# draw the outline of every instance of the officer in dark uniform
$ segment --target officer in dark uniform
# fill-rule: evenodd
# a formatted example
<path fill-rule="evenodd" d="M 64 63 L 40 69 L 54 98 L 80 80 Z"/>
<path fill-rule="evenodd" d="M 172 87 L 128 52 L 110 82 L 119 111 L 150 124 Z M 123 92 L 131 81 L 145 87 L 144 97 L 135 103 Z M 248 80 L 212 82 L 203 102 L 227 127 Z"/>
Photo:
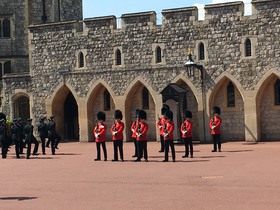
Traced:
<path fill-rule="evenodd" d="M 6 123 L 4 118 L 0 119 L 0 140 L 2 147 L 2 157 L 3 159 L 6 158 L 8 149 L 7 136 L 7 132 Z"/>
<path fill-rule="evenodd" d="M 37 153 L 39 144 L 38 142 L 33 135 L 33 131 L 34 127 L 32 124 L 32 120 L 33 119 L 29 118 L 27 119 L 27 123 L 25 127 L 24 128 L 25 137 L 25 141 L 27 145 L 27 153 L 26 158 L 29 159 L 30 159 L 31 149 L 31 144 L 34 143 L 35 145 L 33 152 L 33 155 L 38 155 Z"/>
<path fill-rule="evenodd" d="M 20 158 L 20 149 L 21 145 L 20 138 L 20 132 L 19 128 L 17 124 L 18 124 L 18 119 L 16 118 L 12 120 L 14 121 L 13 122 L 11 126 L 12 141 L 14 142 L 15 146 L 15 150 L 16 158 Z"/>
<path fill-rule="evenodd" d="M 23 152 L 23 148 L 27 147 L 26 146 L 25 139 L 24 131 L 23 131 L 24 129 L 22 124 L 22 120 L 23 119 L 19 118 L 18 117 L 17 122 L 18 120 L 17 125 L 19 129 L 19 133 L 20 149 L 20 154 L 24 154 Z"/>
<path fill-rule="evenodd" d="M 45 143 L 47 136 L 48 138 L 48 128 L 46 123 L 45 122 L 46 117 L 41 117 L 40 120 L 38 127 L 39 136 L 41 140 L 42 152 L 43 155 L 47 154 L 45 152 L 45 145 L 46 141 Z"/>
<path fill-rule="evenodd" d="M 56 139 L 56 123 L 54 121 L 54 115 L 52 115 L 49 120 L 48 125 L 48 142 L 50 142 L 51 146 L 52 155 L 55 155 Z M 47 142 L 47 147 L 49 146 Z"/>

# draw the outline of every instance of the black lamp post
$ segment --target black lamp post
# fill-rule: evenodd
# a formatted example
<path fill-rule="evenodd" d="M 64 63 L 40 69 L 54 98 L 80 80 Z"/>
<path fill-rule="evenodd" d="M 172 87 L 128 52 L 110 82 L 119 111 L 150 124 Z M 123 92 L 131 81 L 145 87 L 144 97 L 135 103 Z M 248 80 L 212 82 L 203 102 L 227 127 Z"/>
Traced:
<path fill-rule="evenodd" d="M 200 72 L 201 83 L 202 97 L 203 108 L 202 112 L 203 116 L 203 135 L 204 143 L 206 143 L 206 131 L 205 118 L 206 100 L 204 85 L 204 69 L 203 65 L 197 64 L 193 61 L 191 51 L 192 50 L 188 49 L 188 59 L 184 66 L 185 68 L 186 66 L 187 70 L 188 77 L 192 77 L 195 75 L 194 72 L 194 71 L 199 70 Z"/>

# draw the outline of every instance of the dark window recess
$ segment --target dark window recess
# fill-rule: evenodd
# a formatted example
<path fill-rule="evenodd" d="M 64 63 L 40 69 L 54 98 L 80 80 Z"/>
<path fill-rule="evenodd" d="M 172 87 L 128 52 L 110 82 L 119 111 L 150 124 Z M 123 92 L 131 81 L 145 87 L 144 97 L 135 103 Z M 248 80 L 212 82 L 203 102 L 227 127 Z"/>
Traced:
<path fill-rule="evenodd" d="M 205 44 L 201 43 L 199 45 L 199 60 L 205 60 L 205 52 L 204 45 Z"/>
<path fill-rule="evenodd" d="M 146 87 L 144 87 L 142 91 L 142 108 L 145 109 L 149 109 L 149 93 Z"/>
<path fill-rule="evenodd" d="M 11 61 L 6 61 L 4 64 L 4 74 L 12 73 L 11 68 Z"/>
<path fill-rule="evenodd" d="M 161 54 L 161 48 L 158 46 L 156 49 L 156 63 L 161 63 L 162 61 L 162 54 L 161 56 L 162 52 Z"/>
<path fill-rule="evenodd" d="M 278 79 L 277 79 L 274 85 L 274 89 L 275 101 L 275 105 L 280 105 L 280 80 Z"/>
<path fill-rule="evenodd" d="M 81 51 L 79 54 L 79 68 L 85 67 L 84 66 L 84 55 Z"/>
<path fill-rule="evenodd" d="M 228 86 L 227 87 L 227 106 L 230 107 L 235 107 L 235 88 L 232 82 L 229 82 Z"/>
<path fill-rule="evenodd" d="M 245 56 L 248 57 L 252 55 L 251 46 L 251 40 L 249 39 L 247 39 L 245 43 Z"/>
<path fill-rule="evenodd" d="M 106 89 L 103 94 L 104 94 L 104 111 L 109 111 L 111 106 L 110 103 L 110 94 Z"/>
<path fill-rule="evenodd" d="M 121 52 L 118 48 L 116 51 L 116 65 L 121 65 L 122 64 L 121 59 Z"/>
<path fill-rule="evenodd" d="M 6 17 L 3 21 L 3 37 L 10 37 L 10 20 L 7 18 Z"/>

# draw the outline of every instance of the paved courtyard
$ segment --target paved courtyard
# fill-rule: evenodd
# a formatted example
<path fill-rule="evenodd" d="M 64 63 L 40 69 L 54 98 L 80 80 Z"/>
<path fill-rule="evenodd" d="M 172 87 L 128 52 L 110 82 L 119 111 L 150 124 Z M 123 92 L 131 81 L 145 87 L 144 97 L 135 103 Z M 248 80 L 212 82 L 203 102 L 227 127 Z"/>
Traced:
<path fill-rule="evenodd" d="M 0 159 L 0 177 L 1 181 L 0 198 L 0 210 L 83 210 L 149 209 L 196 209 L 201 210 L 205 209 L 238 210 L 258 209 L 267 210 L 280 208 L 280 142 L 263 142 L 256 144 L 250 144 L 243 142 L 233 142 L 222 144 L 222 153 L 212 153 L 212 144 L 198 144 L 194 146 L 194 159 L 182 159 L 184 149 L 183 145 L 175 145 L 177 162 L 162 162 L 164 153 L 159 153 L 159 142 L 148 142 L 149 162 L 133 162 L 133 143 L 124 143 L 125 162 L 112 162 L 113 154 L 113 146 L 111 142 L 107 143 L 108 161 L 95 162 L 96 150 L 94 143 L 61 143 L 56 156 L 51 156 L 48 149 L 48 155 L 32 156 L 30 160 L 23 159 L 15 159 L 14 148 L 12 147 L 7 159 Z"/>

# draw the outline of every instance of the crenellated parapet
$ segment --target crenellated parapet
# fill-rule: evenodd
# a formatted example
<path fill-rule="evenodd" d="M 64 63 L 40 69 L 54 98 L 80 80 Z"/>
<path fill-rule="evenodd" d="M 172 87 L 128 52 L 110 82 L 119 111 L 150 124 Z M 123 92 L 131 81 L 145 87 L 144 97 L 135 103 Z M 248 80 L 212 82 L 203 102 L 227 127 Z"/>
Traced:
<path fill-rule="evenodd" d="M 162 11 L 162 23 L 163 27 L 166 25 L 171 24 L 175 22 L 182 21 L 187 22 L 194 21 L 198 20 L 198 11 L 197 7 L 188 7 L 184 8 L 168 9 Z"/>
<path fill-rule="evenodd" d="M 95 30 L 110 29 L 116 29 L 117 26 L 116 21 L 116 17 L 114 16 L 106 16 L 102 17 L 88 18 L 84 19 L 85 26 L 88 28 L 91 28 Z"/>
<path fill-rule="evenodd" d="M 270 13 L 271 15 L 271 11 L 278 11 L 279 13 L 280 5 L 280 0 L 252 0 L 251 5 L 252 3 L 252 15 L 258 15 L 260 13 L 269 15 Z"/>
<path fill-rule="evenodd" d="M 227 15 L 236 16 L 243 16 L 244 14 L 244 3 L 241 1 L 237 1 L 239 2 L 234 2 L 218 4 L 206 5 L 205 8 L 205 19 L 208 20 L 216 18 L 214 17 L 225 16 L 229 16 Z"/>
<path fill-rule="evenodd" d="M 156 14 L 153 10 L 149 12 L 134 13 L 128 14 L 124 14 L 121 16 L 122 22 L 122 29 L 124 30 L 129 27 L 129 28 L 134 27 L 139 27 L 139 28 L 148 26 L 151 27 L 151 28 L 156 26 Z"/>

